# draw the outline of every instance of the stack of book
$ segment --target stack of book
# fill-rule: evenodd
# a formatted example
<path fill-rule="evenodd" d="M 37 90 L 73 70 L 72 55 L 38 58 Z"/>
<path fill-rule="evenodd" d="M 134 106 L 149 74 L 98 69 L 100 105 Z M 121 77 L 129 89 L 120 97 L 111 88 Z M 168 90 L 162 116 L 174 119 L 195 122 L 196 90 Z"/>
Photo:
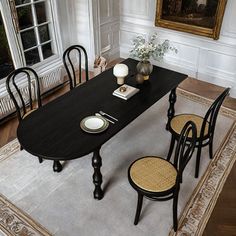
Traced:
<path fill-rule="evenodd" d="M 124 84 L 113 92 L 113 95 L 123 99 L 126 100 L 127 100 L 138 92 L 139 92 L 139 89 L 131 86 L 129 85 Z"/>

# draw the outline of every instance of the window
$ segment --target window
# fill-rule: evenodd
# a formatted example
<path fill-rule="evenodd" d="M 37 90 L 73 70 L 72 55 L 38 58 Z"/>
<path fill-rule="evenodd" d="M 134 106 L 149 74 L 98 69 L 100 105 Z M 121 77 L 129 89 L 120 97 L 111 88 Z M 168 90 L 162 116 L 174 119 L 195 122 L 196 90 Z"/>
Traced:
<path fill-rule="evenodd" d="M 7 39 L 5 30 L 1 14 L 0 12 L 0 79 L 1 79 L 7 76 L 10 72 L 14 70 L 14 68 L 10 51 L 9 46 Z"/>
<path fill-rule="evenodd" d="M 57 0 L 0 0 L 0 92 L 5 90 L 5 78 L 14 68 L 18 68 L 26 66 L 31 66 L 40 74 L 45 74 L 50 71 L 61 66 L 61 56 L 62 50 L 59 22 L 58 24 L 57 4 Z"/>
<path fill-rule="evenodd" d="M 17 20 L 16 24 L 23 52 L 26 66 L 30 66 L 43 61 L 48 58 L 55 54 L 55 41 L 53 40 L 51 15 L 50 14 L 49 0 L 15 0 L 15 10 L 17 14 L 16 20 Z"/>

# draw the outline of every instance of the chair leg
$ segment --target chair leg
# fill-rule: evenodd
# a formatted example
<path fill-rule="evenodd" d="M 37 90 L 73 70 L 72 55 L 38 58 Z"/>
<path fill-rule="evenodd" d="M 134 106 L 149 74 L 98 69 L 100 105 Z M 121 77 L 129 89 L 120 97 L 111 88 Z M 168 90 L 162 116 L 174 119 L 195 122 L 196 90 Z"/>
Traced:
<path fill-rule="evenodd" d="M 175 143 L 175 139 L 174 135 L 172 135 L 171 140 L 169 151 L 167 157 L 167 161 L 169 161 L 171 157 L 174 147 Z"/>
<path fill-rule="evenodd" d="M 212 159 L 213 159 L 213 142 L 212 140 L 209 144 L 209 158 Z"/>
<path fill-rule="evenodd" d="M 173 202 L 173 224 L 174 230 L 176 233 L 178 226 L 177 211 L 178 200 L 178 196 L 176 197 L 174 197 Z"/>
<path fill-rule="evenodd" d="M 42 163 L 43 162 L 43 158 L 42 157 L 38 157 L 39 163 Z"/>
<path fill-rule="evenodd" d="M 195 178 L 198 178 L 199 174 L 200 159 L 201 155 L 201 148 L 202 148 L 200 143 L 197 151 L 196 160 L 195 174 Z"/>
<path fill-rule="evenodd" d="M 138 196 L 137 207 L 135 216 L 134 225 L 137 225 L 139 220 L 140 215 L 142 207 L 143 199 L 143 195 L 139 193 L 138 192 Z"/>

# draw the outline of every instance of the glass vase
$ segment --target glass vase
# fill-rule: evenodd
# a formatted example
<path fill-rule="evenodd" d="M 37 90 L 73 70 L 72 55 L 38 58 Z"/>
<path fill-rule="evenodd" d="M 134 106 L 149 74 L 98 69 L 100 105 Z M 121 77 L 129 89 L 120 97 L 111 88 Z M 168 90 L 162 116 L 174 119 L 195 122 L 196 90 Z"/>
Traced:
<path fill-rule="evenodd" d="M 143 60 L 139 62 L 136 67 L 138 74 L 139 74 L 143 75 L 144 79 L 144 80 L 148 80 L 149 79 L 149 75 L 151 74 L 153 70 L 153 65 L 149 62 L 151 61 L 145 60 Z"/>

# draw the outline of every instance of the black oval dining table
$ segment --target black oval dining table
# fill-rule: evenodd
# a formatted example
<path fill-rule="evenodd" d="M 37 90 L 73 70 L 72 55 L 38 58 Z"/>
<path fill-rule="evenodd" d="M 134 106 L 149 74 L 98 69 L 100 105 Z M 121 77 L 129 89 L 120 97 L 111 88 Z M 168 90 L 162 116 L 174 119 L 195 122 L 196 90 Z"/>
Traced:
<path fill-rule="evenodd" d="M 23 148 L 34 156 L 52 160 L 57 163 L 54 167 L 54 171 L 61 171 L 62 167 L 59 161 L 66 161 L 82 157 L 89 153 L 93 152 L 92 165 L 94 169 L 93 182 L 95 186 L 94 193 L 94 198 L 99 200 L 103 198 L 104 193 L 101 187 L 102 183 L 102 175 L 100 170 L 102 163 L 102 159 L 100 155 L 100 149 L 102 145 L 146 110 L 169 92 L 169 108 L 167 112 L 167 122 L 166 129 L 168 129 L 169 121 L 175 114 L 174 106 L 176 99 L 176 88 L 183 80 L 187 78 L 187 75 L 159 67 L 153 65 L 153 70 L 149 80 L 141 84 L 137 84 L 135 79 L 136 75 L 136 66 L 138 61 L 129 58 L 121 62 L 127 65 L 129 69 L 129 73 L 125 80 L 126 84 L 139 88 L 141 90 L 127 101 L 112 95 L 113 91 L 119 87 L 116 82 L 116 78 L 114 77 L 112 68 L 104 72 L 85 83 L 84 83 L 33 112 L 20 122 L 17 131 L 17 136 L 20 143 Z M 82 119 L 88 116 L 93 115 L 99 111 L 103 111 L 118 119 L 114 124 L 110 124 L 107 130 L 101 133 L 93 134 L 84 132 L 80 127 L 80 123 Z"/>

